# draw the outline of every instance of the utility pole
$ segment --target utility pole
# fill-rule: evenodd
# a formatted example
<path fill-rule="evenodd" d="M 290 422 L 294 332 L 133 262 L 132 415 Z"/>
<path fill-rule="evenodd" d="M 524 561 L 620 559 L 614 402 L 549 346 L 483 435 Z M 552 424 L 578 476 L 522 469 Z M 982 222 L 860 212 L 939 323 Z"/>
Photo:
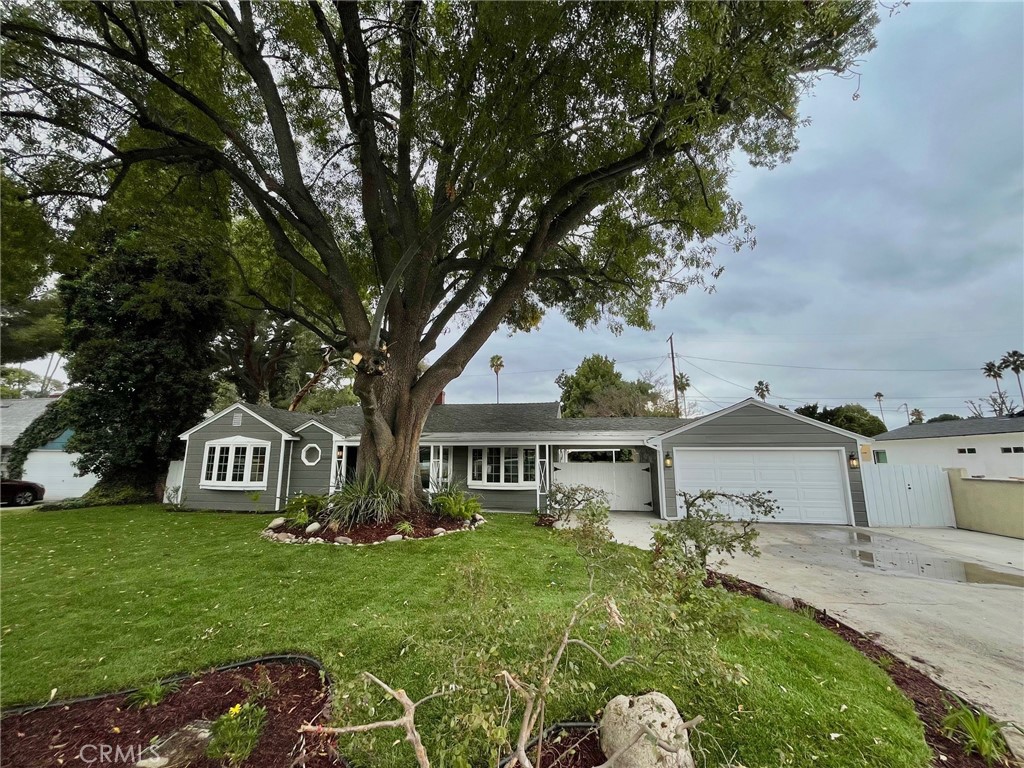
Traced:
<path fill-rule="evenodd" d="M 680 417 L 679 399 L 676 368 L 676 364 L 674 350 L 673 334 L 670 334 L 667 340 L 670 345 L 670 350 L 672 373 L 672 381 L 673 387 L 676 419 Z"/>

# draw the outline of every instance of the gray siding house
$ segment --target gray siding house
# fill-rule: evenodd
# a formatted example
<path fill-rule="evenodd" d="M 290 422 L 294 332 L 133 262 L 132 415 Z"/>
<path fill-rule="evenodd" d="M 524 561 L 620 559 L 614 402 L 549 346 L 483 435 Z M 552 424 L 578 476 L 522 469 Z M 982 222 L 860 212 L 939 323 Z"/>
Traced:
<path fill-rule="evenodd" d="M 676 491 L 718 488 L 735 491 L 771 490 L 784 509 L 780 521 L 867 525 L 859 462 L 870 458 L 870 439 L 750 399 L 705 417 L 690 420 L 656 417 L 568 419 L 560 416 L 558 403 L 444 404 L 432 407 L 420 442 L 420 471 L 425 489 L 453 480 L 478 495 L 487 510 L 526 511 L 543 508 L 551 483 L 591 485 L 606 490 L 613 511 L 644 511 L 669 520 L 681 514 Z M 191 508 L 276 511 L 295 493 L 326 494 L 338 489 L 352 474 L 356 464 L 362 417 L 358 407 L 345 408 L 326 415 L 299 414 L 267 407 L 235 404 L 181 435 L 187 446 L 182 474 L 181 503 Z"/>

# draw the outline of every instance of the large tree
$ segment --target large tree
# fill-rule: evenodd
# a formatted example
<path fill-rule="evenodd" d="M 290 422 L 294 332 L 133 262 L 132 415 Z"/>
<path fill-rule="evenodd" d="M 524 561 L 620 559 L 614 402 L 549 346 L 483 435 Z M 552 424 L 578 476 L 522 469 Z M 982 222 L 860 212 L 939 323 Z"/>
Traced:
<path fill-rule="evenodd" d="M 852 403 L 838 406 L 834 408 L 820 407 L 817 402 L 796 408 L 795 413 L 859 434 L 869 437 L 873 437 L 889 430 L 880 418 L 873 415 L 861 404 Z"/>
<path fill-rule="evenodd" d="M 674 405 L 669 399 L 669 395 L 653 374 L 646 373 L 634 381 L 627 380 L 615 366 L 615 361 L 603 355 L 595 354 L 584 358 L 573 373 L 562 372 L 554 381 L 561 391 L 560 403 L 562 416 L 569 418 L 591 417 L 668 416 L 675 415 Z"/>
<path fill-rule="evenodd" d="M 556 307 L 578 327 L 602 321 L 650 328 L 649 308 L 719 273 L 712 262 L 716 244 L 742 245 L 750 233 L 726 185 L 740 151 L 759 167 L 785 162 L 796 148 L 799 100 L 824 73 L 846 75 L 874 44 L 875 9 L 869 0 L 845 2 L 430 3 L 365 2 L 208 2 L 122 2 L 9 4 L 3 22 L 4 113 L 11 166 L 36 194 L 103 196 L 130 165 L 147 162 L 198 164 L 223 171 L 235 184 L 237 206 L 261 221 L 279 259 L 315 287 L 333 309 L 327 317 L 268 300 L 267 305 L 307 326 L 356 364 L 355 386 L 365 418 L 359 469 L 375 469 L 409 499 L 415 494 L 418 436 L 431 405 L 498 327 L 535 328 L 545 310 Z M 115 139 L 132 124 L 152 138 L 141 148 L 122 148 Z M 433 363 L 420 375 L 419 364 L 429 354 Z"/>

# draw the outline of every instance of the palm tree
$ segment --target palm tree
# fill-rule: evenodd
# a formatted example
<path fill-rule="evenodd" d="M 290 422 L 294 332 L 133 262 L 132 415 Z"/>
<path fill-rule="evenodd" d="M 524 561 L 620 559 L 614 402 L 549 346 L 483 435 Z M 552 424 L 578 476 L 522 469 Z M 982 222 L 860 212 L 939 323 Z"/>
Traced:
<path fill-rule="evenodd" d="M 925 413 L 921 409 L 917 408 L 911 410 L 909 414 L 913 423 L 919 424 L 924 422 Z"/>
<path fill-rule="evenodd" d="M 755 384 L 754 389 L 755 395 L 764 402 L 770 394 L 770 387 L 769 383 L 763 380 L 760 380 Z"/>
<path fill-rule="evenodd" d="M 884 424 L 884 412 L 882 406 L 882 401 L 885 395 L 881 392 L 875 392 L 874 397 L 878 403 L 881 418 Z"/>
<path fill-rule="evenodd" d="M 997 362 L 991 361 L 984 364 L 981 370 L 985 377 L 992 379 L 996 384 L 996 397 L 1002 404 L 1004 413 L 1007 409 L 1008 411 L 1005 397 L 1005 393 L 1001 390 L 1000 381 L 1002 377 L 1002 372 L 1003 368 Z"/>
<path fill-rule="evenodd" d="M 494 371 L 496 378 L 496 403 L 500 402 L 499 377 L 499 373 L 504 367 L 503 358 L 499 355 L 493 355 L 490 359 L 490 367 L 492 371 Z"/>
<path fill-rule="evenodd" d="M 686 397 L 686 392 L 691 386 L 691 381 L 689 376 L 684 373 L 678 373 L 675 382 L 676 389 L 683 399 L 683 407 L 682 412 L 685 416 L 687 412 Z"/>
<path fill-rule="evenodd" d="M 1024 387 L 1021 383 L 1021 373 L 1024 372 L 1024 353 L 1014 350 L 1006 353 L 1000 361 L 1000 367 L 1009 370 L 1014 373 L 1017 379 L 1022 401 L 1024 403 Z"/>

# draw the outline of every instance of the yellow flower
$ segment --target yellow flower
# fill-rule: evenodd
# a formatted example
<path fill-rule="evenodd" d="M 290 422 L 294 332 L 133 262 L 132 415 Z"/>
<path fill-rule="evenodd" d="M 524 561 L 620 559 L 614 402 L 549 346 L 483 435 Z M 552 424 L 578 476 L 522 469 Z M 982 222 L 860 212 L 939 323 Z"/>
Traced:
<path fill-rule="evenodd" d="M 237 704 L 229 709 L 229 713 L 230 717 L 236 717 L 240 713 L 241 709 L 241 704 Z"/>

